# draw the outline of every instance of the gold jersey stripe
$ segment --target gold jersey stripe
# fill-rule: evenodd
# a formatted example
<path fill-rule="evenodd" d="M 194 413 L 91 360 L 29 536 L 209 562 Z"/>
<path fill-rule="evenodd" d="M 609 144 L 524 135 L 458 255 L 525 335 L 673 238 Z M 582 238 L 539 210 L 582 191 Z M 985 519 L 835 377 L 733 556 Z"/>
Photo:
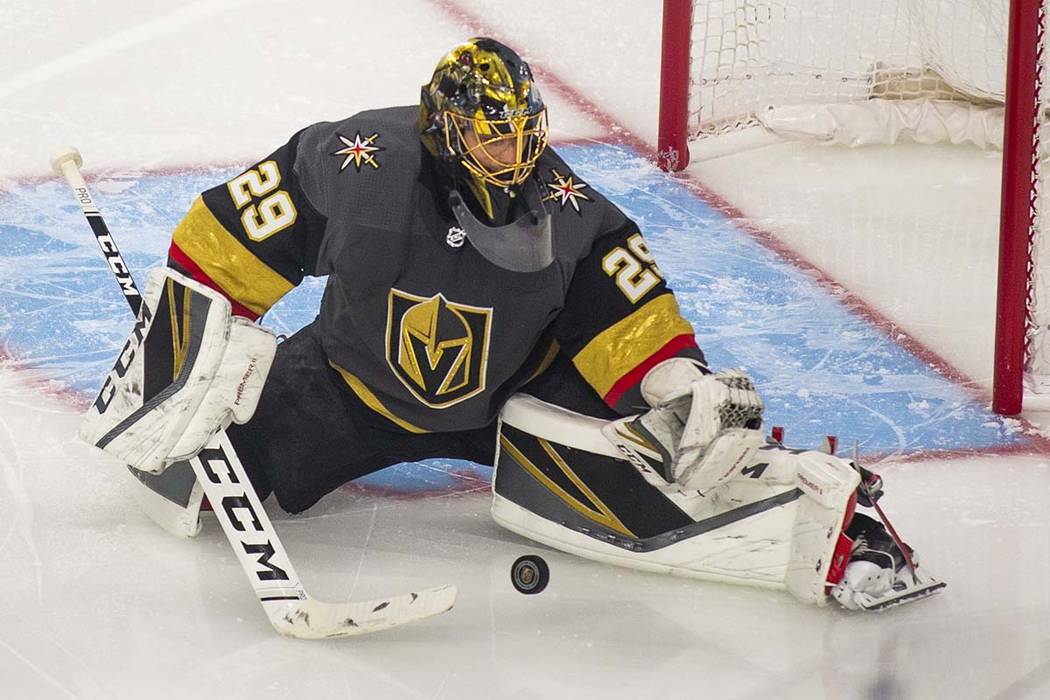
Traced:
<path fill-rule="evenodd" d="M 676 301 L 672 293 L 665 293 L 648 302 L 631 314 L 596 336 L 573 357 L 573 363 L 587 381 L 601 396 L 605 396 L 621 378 L 662 348 L 674 338 L 684 334 L 693 335 L 693 328 L 681 315 Z"/>
<path fill-rule="evenodd" d="M 338 372 L 350 388 L 367 407 L 409 432 L 419 434 L 428 433 L 432 431 L 421 428 L 393 414 L 365 384 L 356 376 L 330 360 L 329 365 Z"/>
<path fill-rule="evenodd" d="M 555 451 L 547 440 L 537 439 L 544 450 L 552 459 L 558 467 L 581 491 L 591 502 L 590 506 L 574 497 L 549 477 L 521 452 L 505 435 L 500 435 L 500 444 L 520 465 L 549 490 L 573 509 L 589 519 L 599 523 L 628 537 L 638 539 L 593 492 Z"/>
<path fill-rule="evenodd" d="M 255 256 L 221 224 L 198 195 L 187 214 L 174 231 L 173 242 L 214 282 L 228 295 L 261 316 L 285 294 L 295 286 Z"/>

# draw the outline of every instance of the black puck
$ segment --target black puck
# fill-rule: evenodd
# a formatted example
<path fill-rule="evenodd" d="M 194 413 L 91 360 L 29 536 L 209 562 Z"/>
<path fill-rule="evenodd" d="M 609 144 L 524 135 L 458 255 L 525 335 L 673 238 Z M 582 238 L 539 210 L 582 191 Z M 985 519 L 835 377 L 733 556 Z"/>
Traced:
<path fill-rule="evenodd" d="M 548 584 L 550 575 L 548 566 L 544 559 L 536 555 L 525 555 L 517 559 L 512 566 L 511 579 L 514 588 L 522 594 L 530 595 L 542 592 Z"/>

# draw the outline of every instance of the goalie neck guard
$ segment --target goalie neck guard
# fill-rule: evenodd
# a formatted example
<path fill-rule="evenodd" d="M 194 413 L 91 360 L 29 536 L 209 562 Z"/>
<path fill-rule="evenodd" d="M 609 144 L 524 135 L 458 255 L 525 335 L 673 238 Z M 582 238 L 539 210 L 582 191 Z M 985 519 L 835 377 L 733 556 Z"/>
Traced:
<path fill-rule="evenodd" d="M 505 269 L 517 272 L 534 272 L 544 269 L 554 261 L 550 215 L 544 208 L 539 194 L 529 189 L 525 189 L 522 200 L 535 200 L 534 205 L 520 217 L 502 226 L 488 226 L 474 216 L 458 191 L 454 190 L 449 194 L 449 203 L 454 215 L 471 244 L 486 259 Z"/>

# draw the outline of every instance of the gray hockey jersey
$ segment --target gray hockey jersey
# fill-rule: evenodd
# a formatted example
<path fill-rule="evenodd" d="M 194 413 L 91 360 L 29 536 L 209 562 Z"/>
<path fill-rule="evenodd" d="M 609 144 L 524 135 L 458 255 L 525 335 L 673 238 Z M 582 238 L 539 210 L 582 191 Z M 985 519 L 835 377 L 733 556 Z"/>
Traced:
<path fill-rule="evenodd" d="M 437 167 L 420 142 L 417 107 L 397 107 L 360 113 L 342 121 L 317 123 L 297 133 L 283 146 L 227 183 L 203 192 L 174 232 L 168 264 L 227 295 L 236 313 L 257 319 L 306 275 L 329 275 L 317 321 L 328 360 L 352 391 L 391 428 L 415 432 L 466 430 L 491 424 L 507 397 L 549 364 L 558 352 L 567 354 L 583 378 L 608 405 L 624 414 L 642 407 L 637 385 L 650 367 L 674 355 L 702 358 L 689 323 L 681 315 L 675 300 L 636 225 L 567 166 L 553 148 L 547 147 L 531 177 L 552 217 L 553 263 L 535 272 L 514 272 L 492 263 L 469 243 L 450 209 Z"/>

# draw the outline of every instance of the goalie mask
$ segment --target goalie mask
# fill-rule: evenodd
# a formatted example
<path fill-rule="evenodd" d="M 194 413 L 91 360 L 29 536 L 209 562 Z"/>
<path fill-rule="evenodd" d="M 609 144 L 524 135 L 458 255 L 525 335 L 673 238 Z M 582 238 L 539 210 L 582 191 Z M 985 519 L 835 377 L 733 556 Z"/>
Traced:
<path fill-rule="evenodd" d="M 461 166 L 480 183 L 501 188 L 515 188 L 526 180 L 547 143 L 546 110 L 527 63 L 511 49 L 492 39 L 475 38 L 453 48 L 439 63 L 430 82 L 421 89 L 421 119 L 424 136 L 441 156 L 458 160 Z"/>
<path fill-rule="evenodd" d="M 446 175 L 448 189 L 470 207 L 475 221 L 490 227 L 511 226 L 518 231 L 526 221 L 532 221 L 538 226 L 546 225 L 546 213 L 527 192 L 529 178 L 547 143 L 546 110 L 528 65 L 513 50 L 491 39 L 475 38 L 453 48 L 439 63 L 430 82 L 422 87 L 420 109 L 421 137 L 425 147 L 437 159 Z M 473 223 L 457 212 L 457 218 L 470 240 Z M 541 241 L 546 237 L 538 229 L 531 237 Z M 491 232 L 475 230 L 475 240 Z M 547 258 L 550 253 L 539 253 L 532 258 Z"/>

